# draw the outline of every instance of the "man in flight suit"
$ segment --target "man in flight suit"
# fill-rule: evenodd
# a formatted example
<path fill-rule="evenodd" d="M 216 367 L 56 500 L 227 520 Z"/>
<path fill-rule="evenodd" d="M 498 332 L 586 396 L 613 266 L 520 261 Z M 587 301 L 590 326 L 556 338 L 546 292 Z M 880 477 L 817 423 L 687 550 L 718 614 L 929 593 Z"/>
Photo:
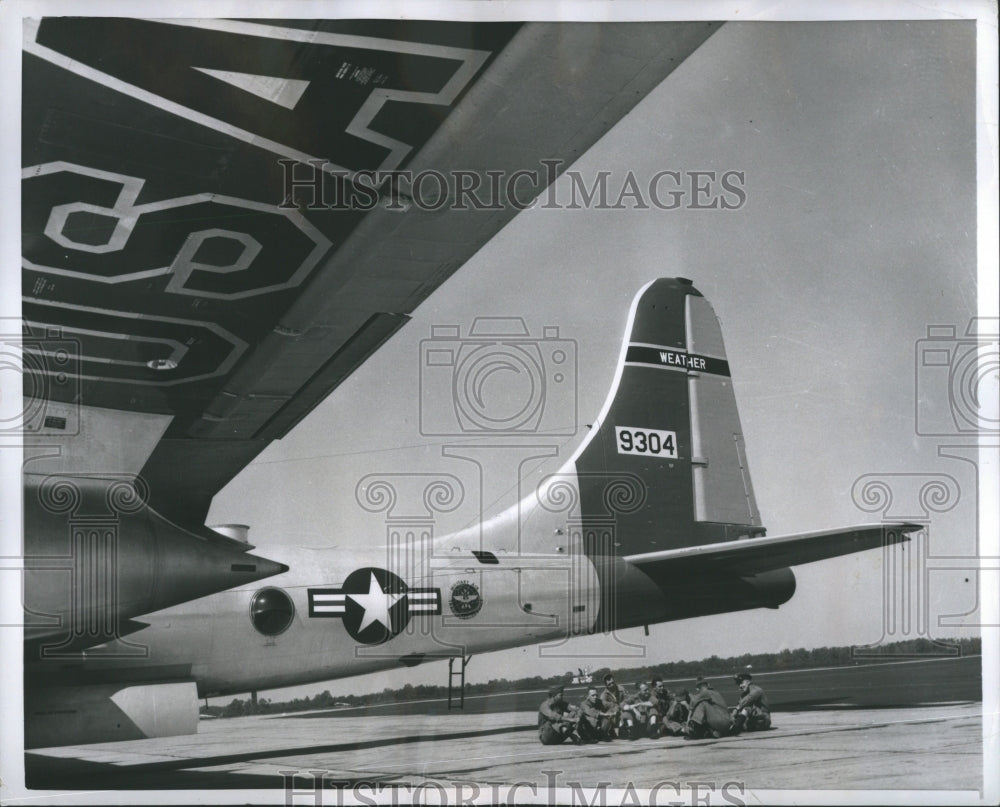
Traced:
<path fill-rule="evenodd" d="M 686 732 L 686 725 L 690 715 L 690 695 L 688 689 L 684 689 L 671 698 L 665 715 L 662 729 L 663 733 L 672 736 L 683 736 Z"/>
<path fill-rule="evenodd" d="M 578 718 L 572 714 L 572 709 L 563 696 L 563 686 L 554 686 L 548 692 L 549 697 L 540 705 L 538 713 L 538 730 L 540 742 L 545 745 L 553 745 L 563 743 L 568 736 L 575 742 L 580 742 L 575 733 Z"/>
<path fill-rule="evenodd" d="M 612 740 L 611 731 L 611 724 L 600 697 L 596 688 L 590 688 L 587 696 L 577 707 L 579 718 L 577 725 L 577 733 L 583 742 L 591 742 L 608 741 Z"/>
<path fill-rule="evenodd" d="M 752 682 L 752 674 L 744 672 L 736 675 L 735 679 L 740 691 L 741 696 L 733 714 L 733 726 L 732 733 L 737 734 L 743 731 L 757 731 L 770 729 L 771 719 L 767 698 L 762 688 Z"/>
<path fill-rule="evenodd" d="M 691 714 L 688 721 L 685 739 L 691 740 L 712 737 L 718 738 L 727 735 L 732 722 L 729 709 L 723 696 L 708 683 L 704 678 L 699 678 L 695 684 L 695 694 L 691 704 Z"/>
<path fill-rule="evenodd" d="M 653 678 L 653 687 L 650 697 L 654 708 L 650 711 L 649 737 L 659 737 L 665 733 L 664 724 L 671 700 L 671 694 L 664 686 L 661 678 Z"/>
<path fill-rule="evenodd" d="M 654 705 L 648 684 L 641 682 L 636 693 L 626 699 L 622 707 L 623 711 L 623 719 L 629 726 L 629 735 L 631 739 L 647 736 L 656 736 L 649 733 L 650 723 L 650 716 L 654 715 L 653 726 L 655 726 L 655 714 L 653 709 Z"/>
<path fill-rule="evenodd" d="M 608 673 L 604 678 L 605 688 L 601 694 L 601 700 L 606 714 L 611 726 L 612 736 L 616 736 L 617 730 L 621 721 L 621 706 L 624 696 L 622 692 L 617 685 L 612 674 Z"/>

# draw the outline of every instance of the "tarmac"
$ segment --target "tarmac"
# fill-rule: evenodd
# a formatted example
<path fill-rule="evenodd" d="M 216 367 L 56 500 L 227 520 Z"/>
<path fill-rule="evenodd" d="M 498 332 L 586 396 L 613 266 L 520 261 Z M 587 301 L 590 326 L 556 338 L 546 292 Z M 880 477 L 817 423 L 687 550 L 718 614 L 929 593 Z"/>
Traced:
<path fill-rule="evenodd" d="M 981 790 L 983 779 L 982 703 L 954 702 L 919 707 L 775 712 L 773 729 L 729 738 L 692 741 L 671 738 L 624 740 L 588 745 L 541 746 L 537 738 L 535 711 L 349 716 L 333 711 L 307 714 L 202 720 L 197 735 L 33 750 L 25 754 L 28 788 L 73 790 L 254 789 L 292 789 L 293 803 L 315 803 L 309 796 L 318 780 L 328 788 L 346 787 L 362 797 L 389 792 L 394 784 L 405 788 L 475 782 L 480 789 L 522 783 L 515 797 L 503 790 L 479 794 L 488 800 L 545 801 L 548 788 L 563 788 L 560 803 L 576 788 L 644 789 L 698 783 L 719 793 L 727 784 L 734 799 L 741 792 L 804 790 L 840 791 L 933 790 L 942 801 Z M 671 803 L 667 795 L 660 795 L 657 803 Z"/>

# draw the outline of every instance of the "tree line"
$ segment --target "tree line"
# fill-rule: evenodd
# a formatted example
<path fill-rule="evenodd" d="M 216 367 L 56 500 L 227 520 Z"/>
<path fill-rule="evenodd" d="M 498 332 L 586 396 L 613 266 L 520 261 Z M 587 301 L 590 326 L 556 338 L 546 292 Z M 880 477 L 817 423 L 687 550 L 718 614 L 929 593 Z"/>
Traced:
<path fill-rule="evenodd" d="M 749 666 L 757 673 L 773 672 L 818 667 L 831 667 L 873 663 L 898 658 L 923 658 L 938 655 L 971 656 L 981 655 L 981 640 L 977 637 L 934 642 L 924 638 L 883 645 L 869 649 L 849 646 L 786 650 L 775 653 L 760 653 L 726 657 L 713 656 L 695 661 L 677 661 L 647 666 L 593 671 L 594 683 L 601 686 L 604 673 L 612 672 L 618 680 L 629 682 L 647 680 L 658 677 L 665 680 L 730 675 Z M 426 699 L 448 697 L 447 685 L 407 684 L 399 688 L 386 688 L 379 692 L 360 695 L 349 694 L 334 696 L 327 689 L 315 696 L 283 701 L 273 701 L 262 697 L 256 700 L 235 698 L 225 706 L 201 706 L 201 715 L 216 717 L 233 717 L 353 707 Z M 466 683 L 465 692 L 470 695 L 523 690 L 543 690 L 557 683 L 568 684 L 575 673 L 571 671 L 557 676 L 534 676 L 511 680 L 501 678 L 475 684 Z"/>

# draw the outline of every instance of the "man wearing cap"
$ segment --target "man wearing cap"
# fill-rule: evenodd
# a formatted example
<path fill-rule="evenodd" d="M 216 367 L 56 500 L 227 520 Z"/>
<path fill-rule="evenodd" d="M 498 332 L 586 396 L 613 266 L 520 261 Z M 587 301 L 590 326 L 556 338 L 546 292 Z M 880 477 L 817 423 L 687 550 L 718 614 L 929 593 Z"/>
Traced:
<path fill-rule="evenodd" d="M 685 739 L 691 740 L 712 737 L 719 737 L 727 735 L 732 722 L 729 708 L 725 701 L 724 697 L 703 678 L 699 677 L 695 683 L 695 694 L 691 704 L 691 712 L 687 725 Z"/>
<path fill-rule="evenodd" d="M 583 742 L 591 742 L 608 741 L 612 740 L 611 731 L 611 724 L 600 697 L 596 688 L 590 688 L 587 696 L 577 707 L 579 718 L 577 725 L 577 733 Z"/>
<path fill-rule="evenodd" d="M 540 742 L 545 745 L 553 745 L 562 743 L 568 736 L 575 742 L 579 742 L 579 738 L 575 735 L 575 731 L 578 718 L 572 714 L 571 708 L 564 698 L 563 694 L 564 690 L 562 686 L 555 686 L 548 690 L 549 697 L 540 705 L 538 713 L 538 730 Z"/>
<path fill-rule="evenodd" d="M 605 688 L 601 694 L 601 700 L 607 717 L 610 723 L 611 727 L 612 736 L 615 736 L 621 721 L 623 694 L 617 685 L 612 674 L 604 675 L 604 680 Z"/>
<path fill-rule="evenodd" d="M 757 731 L 770 729 L 771 719 L 769 707 L 766 696 L 762 688 L 752 682 L 752 677 L 750 673 L 744 672 L 736 675 L 735 679 L 740 691 L 741 698 L 734 710 L 732 734 L 737 734 L 743 731 Z"/>

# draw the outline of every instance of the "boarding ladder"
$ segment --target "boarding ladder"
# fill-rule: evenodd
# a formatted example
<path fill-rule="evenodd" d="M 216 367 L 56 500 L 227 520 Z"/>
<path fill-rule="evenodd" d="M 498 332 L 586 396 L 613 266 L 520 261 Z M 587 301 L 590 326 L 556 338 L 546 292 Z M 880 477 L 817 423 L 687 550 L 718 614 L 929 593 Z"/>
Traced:
<path fill-rule="evenodd" d="M 456 708 L 460 709 L 464 708 L 465 669 L 468 663 L 471 659 L 471 655 L 467 657 L 464 655 L 460 657 L 450 657 L 448 661 L 449 670 L 448 675 L 448 709 Z M 459 669 L 455 668 L 455 661 L 460 661 Z"/>

